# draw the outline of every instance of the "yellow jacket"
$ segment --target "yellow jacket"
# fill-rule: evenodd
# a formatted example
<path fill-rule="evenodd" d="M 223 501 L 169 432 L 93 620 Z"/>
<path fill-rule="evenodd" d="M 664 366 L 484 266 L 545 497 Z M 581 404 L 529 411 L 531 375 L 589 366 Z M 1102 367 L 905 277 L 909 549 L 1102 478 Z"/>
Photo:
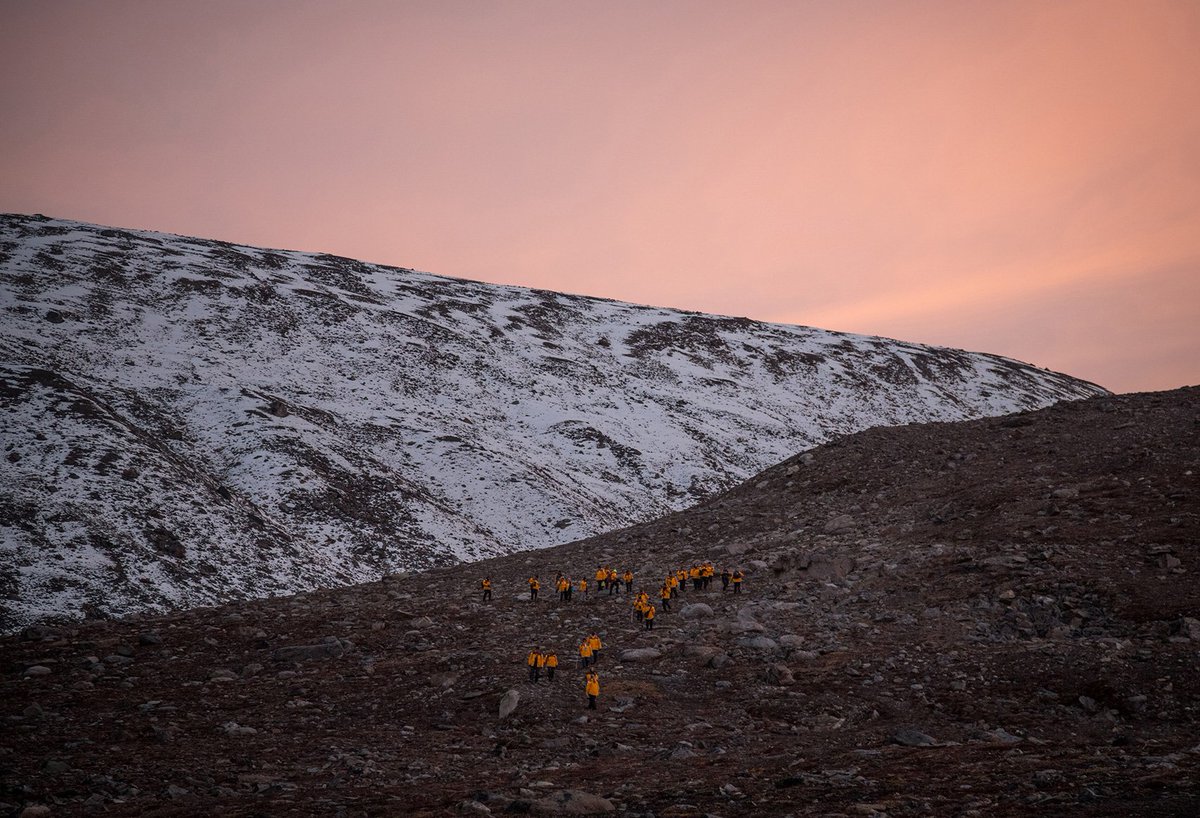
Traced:
<path fill-rule="evenodd" d="M 597 650 L 602 649 L 602 643 L 598 635 L 593 635 L 589 637 L 588 642 L 590 646 L 593 651 Z"/>
<path fill-rule="evenodd" d="M 527 581 L 531 589 L 540 589 L 540 582 L 535 578 L 531 578 Z"/>
<path fill-rule="evenodd" d="M 670 599 L 670 588 L 667 586 L 663 586 L 660 590 L 660 597 L 663 599 Z"/>
<path fill-rule="evenodd" d="M 585 639 L 581 644 L 579 648 L 579 655 L 584 658 L 589 658 L 592 654 L 592 647 L 589 639 Z"/>
<path fill-rule="evenodd" d="M 539 653 L 537 656 L 537 665 L 539 668 L 546 666 L 546 655 Z"/>
<path fill-rule="evenodd" d="M 586 579 L 580 579 L 578 582 L 578 589 L 581 591 L 586 591 L 588 586 Z"/>
<path fill-rule="evenodd" d="M 586 694 L 594 696 L 598 696 L 600 691 L 599 680 L 598 675 L 590 674 L 586 678 Z"/>
<path fill-rule="evenodd" d="M 653 619 L 656 615 L 655 610 L 656 612 L 655 606 L 646 604 L 645 609 L 645 615 L 647 619 Z"/>
<path fill-rule="evenodd" d="M 536 651 L 532 651 L 528 654 L 527 661 L 527 665 L 531 667 L 538 666 L 538 661 L 540 654 Z"/>
<path fill-rule="evenodd" d="M 625 582 L 631 582 L 633 579 L 633 573 L 627 570 L 623 574 L 621 579 Z"/>
<path fill-rule="evenodd" d="M 558 660 L 556 654 L 551 654 L 546 657 L 545 666 L 551 668 L 556 668 L 558 665 Z"/>
<path fill-rule="evenodd" d="M 595 573 L 595 579 L 598 581 L 603 581 L 607 576 L 607 572 L 603 568 L 599 568 Z"/>
<path fill-rule="evenodd" d="M 481 585 L 482 589 L 487 590 L 491 589 L 491 584 L 490 580 L 485 579 L 481 581 Z"/>

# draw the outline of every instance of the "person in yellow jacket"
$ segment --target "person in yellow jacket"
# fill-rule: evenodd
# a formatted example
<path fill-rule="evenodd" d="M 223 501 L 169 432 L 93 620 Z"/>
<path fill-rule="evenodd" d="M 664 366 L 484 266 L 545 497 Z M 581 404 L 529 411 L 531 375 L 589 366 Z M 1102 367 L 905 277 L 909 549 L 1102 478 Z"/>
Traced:
<path fill-rule="evenodd" d="M 656 614 L 656 609 L 652 604 L 646 603 L 644 613 L 645 630 L 653 630 L 654 621 Z"/>
<path fill-rule="evenodd" d="M 529 671 L 529 681 L 536 684 L 539 678 L 540 668 L 544 663 L 544 659 L 537 649 L 532 649 L 527 656 L 527 663 Z"/>
<path fill-rule="evenodd" d="M 588 697 L 588 709 L 597 709 L 596 705 L 600 691 L 600 686 L 598 672 L 593 670 L 586 673 L 585 680 L 585 690 Z"/>
<path fill-rule="evenodd" d="M 681 593 L 685 591 L 688 577 L 688 573 L 686 569 L 679 568 L 676 572 L 676 577 L 679 590 Z"/>
<path fill-rule="evenodd" d="M 558 666 L 558 659 L 556 653 L 552 651 L 545 656 L 545 666 L 547 674 L 547 679 L 552 682 L 554 678 L 555 672 Z"/>
<path fill-rule="evenodd" d="M 732 573 L 733 593 L 740 594 L 744 577 L 743 573 L 739 568 Z"/>
<path fill-rule="evenodd" d="M 688 574 L 693 584 L 693 590 L 699 591 L 701 587 L 701 575 L 700 568 L 694 565 L 689 569 Z"/>
<path fill-rule="evenodd" d="M 578 590 L 582 593 L 585 600 L 588 599 L 588 583 L 586 578 L 581 578 L 578 582 L 577 586 Z"/>
<path fill-rule="evenodd" d="M 559 598 L 561 602 L 567 601 L 567 591 L 570 586 L 570 581 L 560 575 L 556 583 L 556 590 L 559 594 Z"/>
<path fill-rule="evenodd" d="M 609 595 L 611 595 L 615 592 L 619 594 L 620 592 L 620 587 L 618 575 L 615 569 L 610 568 L 607 573 L 606 578 L 606 584 L 609 590 Z"/>
<path fill-rule="evenodd" d="M 592 650 L 591 660 L 592 664 L 598 663 L 603 646 L 600 638 L 595 632 L 589 636 L 588 640 Z"/>
<path fill-rule="evenodd" d="M 483 601 L 486 602 L 492 600 L 492 584 L 489 576 L 481 581 L 481 586 L 483 593 Z"/>
<path fill-rule="evenodd" d="M 711 563 L 706 561 L 701 567 L 702 577 L 702 586 L 704 590 L 708 590 L 714 575 L 714 569 Z"/>
<path fill-rule="evenodd" d="M 634 598 L 632 605 L 636 620 L 640 623 L 644 621 L 645 611 L 645 606 L 640 596 Z"/>
<path fill-rule="evenodd" d="M 674 599 L 677 595 L 679 582 L 677 576 L 673 573 L 668 573 L 666 580 L 666 585 L 670 592 L 670 597 Z"/>
<path fill-rule="evenodd" d="M 622 575 L 622 580 L 625 585 L 625 589 L 627 593 L 632 593 L 633 588 L 632 588 L 634 576 L 633 572 L 627 568 Z"/>
<path fill-rule="evenodd" d="M 592 651 L 590 638 L 585 637 L 579 647 L 579 653 L 580 669 L 586 669 L 592 658 Z"/>
<path fill-rule="evenodd" d="M 598 566 L 594 577 L 597 583 L 597 588 L 598 592 L 602 592 L 605 588 L 605 583 L 607 576 L 607 569 L 602 566 Z"/>
<path fill-rule="evenodd" d="M 664 612 L 670 612 L 670 600 L 673 592 L 665 582 L 659 591 L 662 608 Z"/>
<path fill-rule="evenodd" d="M 536 601 L 540 587 L 540 583 L 536 574 L 527 580 L 529 586 L 530 600 L 531 602 Z"/>

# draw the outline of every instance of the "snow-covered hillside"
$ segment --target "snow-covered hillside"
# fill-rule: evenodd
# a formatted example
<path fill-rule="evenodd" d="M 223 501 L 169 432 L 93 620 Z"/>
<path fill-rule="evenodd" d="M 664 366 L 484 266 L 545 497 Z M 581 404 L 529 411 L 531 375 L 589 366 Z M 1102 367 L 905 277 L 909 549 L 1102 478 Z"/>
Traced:
<path fill-rule="evenodd" d="M 42 217 L 0 217 L 4 474 L 0 501 L 0 628 L 58 614 L 113 614 L 370 579 L 389 572 L 568 541 L 677 510 L 816 443 L 870 426 L 1001 414 L 1104 392 L 1091 384 L 1002 358 L 882 339 L 453 279 L 325 255 L 261 249 L 157 233 L 111 229 Z"/>

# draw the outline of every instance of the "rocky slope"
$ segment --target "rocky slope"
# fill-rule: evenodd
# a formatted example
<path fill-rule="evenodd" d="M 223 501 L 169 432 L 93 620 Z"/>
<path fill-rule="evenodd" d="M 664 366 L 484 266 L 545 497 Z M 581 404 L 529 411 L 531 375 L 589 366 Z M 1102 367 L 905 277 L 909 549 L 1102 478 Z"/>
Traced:
<path fill-rule="evenodd" d="M 45 806 L 55 815 L 443 815 L 620 813 L 628 816 L 917 815 L 1194 816 L 1200 808 L 1200 527 L 1200 388 L 1165 393 L 1098 398 L 998 419 L 868 430 L 801 454 L 690 510 L 589 540 L 345 588 L 143 619 L 94 623 L 0 639 L 4 732 L 0 799 L 12 812 Z M 638 585 L 654 586 L 664 570 L 706 558 L 747 569 L 746 594 L 688 591 L 651 633 L 635 628 L 624 596 L 529 603 L 522 592 L 528 574 L 588 573 L 601 561 L 636 570 Z M 579 669 L 566 665 L 553 683 L 527 684 L 523 656 L 534 645 L 570 655 L 581 636 L 595 630 L 606 643 L 599 710 L 586 711 Z M 481 605 L 475 583 L 486 573 L 496 582 L 496 601 Z M 497 708 L 511 689 L 520 698 L 503 720 Z"/>
<path fill-rule="evenodd" d="M 268 250 L 156 233 L 120 230 L 40 217 L 7 216 L 0 218 L 0 416 L 5 429 L 0 514 L 0 630 L 57 614 L 116 614 L 375 579 L 385 571 L 442 564 L 572 540 L 677 510 L 833 435 L 874 426 L 994 415 L 1100 393 L 1099 387 L 1002 358 L 879 339 L 450 279 L 324 255 Z"/>

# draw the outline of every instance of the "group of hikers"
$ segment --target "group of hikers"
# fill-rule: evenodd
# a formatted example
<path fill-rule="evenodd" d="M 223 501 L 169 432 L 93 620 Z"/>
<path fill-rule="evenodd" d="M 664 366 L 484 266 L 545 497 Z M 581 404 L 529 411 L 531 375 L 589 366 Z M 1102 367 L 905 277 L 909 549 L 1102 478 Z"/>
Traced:
<path fill-rule="evenodd" d="M 691 582 L 694 590 L 707 590 L 717 573 L 711 562 L 706 562 L 668 572 L 658 592 L 663 611 L 670 611 L 670 601 Z M 608 566 L 598 566 L 595 573 L 596 590 L 598 594 L 606 591 L 609 596 L 620 595 L 623 589 L 626 594 L 633 594 L 634 573 L 629 568 L 620 573 Z M 564 574 L 558 573 L 553 584 L 561 602 L 570 602 L 576 589 L 587 599 L 590 591 L 588 579 L 584 578 L 573 580 Z M 732 585 L 733 594 L 740 594 L 745 574 L 739 569 L 723 568 L 719 575 L 722 581 L 722 591 L 727 593 Z M 542 584 L 537 574 L 528 577 L 529 601 L 537 601 Z M 635 603 L 635 610 L 643 612 L 650 607 L 648 592 L 641 591 L 637 594 L 641 604 Z M 492 585 L 490 577 L 482 580 L 483 602 L 492 600 Z"/>
<path fill-rule="evenodd" d="M 723 592 L 741 593 L 745 574 L 739 569 L 722 568 L 719 573 L 709 560 L 689 567 L 668 571 L 657 592 L 662 612 L 671 612 L 670 601 L 686 590 L 689 581 L 695 591 L 707 590 L 715 577 L 720 576 Z M 634 617 L 645 630 L 652 630 L 658 611 L 648 591 L 641 589 L 635 594 L 633 589 L 634 573 L 629 568 L 619 573 L 610 566 L 598 565 L 594 575 L 597 594 L 607 591 L 609 596 L 625 593 L 633 596 Z M 603 646 L 597 633 L 585 636 L 578 648 L 579 666 L 585 673 L 584 685 L 589 709 L 595 709 L 599 693 L 599 675 L 596 668 Z M 552 682 L 559 663 L 555 651 L 545 652 L 535 648 L 526 656 L 530 683 L 538 683 L 544 670 L 548 682 Z M 561 602 L 571 602 L 574 591 L 578 590 L 586 599 L 589 593 L 588 578 L 573 579 L 558 572 L 554 584 Z M 541 583 L 536 574 L 527 579 L 530 602 L 536 602 Z M 492 579 L 488 577 L 481 581 L 484 603 L 492 600 Z"/>
<path fill-rule="evenodd" d="M 585 691 L 588 697 L 588 709 L 595 709 L 599 693 L 599 675 L 595 667 L 598 662 L 603 648 L 603 644 L 598 634 L 594 632 L 582 640 L 579 647 L 579 667 L 585 671 Z M 544 669 L 547 681 L 553 682 L 558 663 L 558 656 L 554 651 L 544 652 L 535 648 L 528 653 L 527 660 L 530 683 L 538 683 Z"/>

